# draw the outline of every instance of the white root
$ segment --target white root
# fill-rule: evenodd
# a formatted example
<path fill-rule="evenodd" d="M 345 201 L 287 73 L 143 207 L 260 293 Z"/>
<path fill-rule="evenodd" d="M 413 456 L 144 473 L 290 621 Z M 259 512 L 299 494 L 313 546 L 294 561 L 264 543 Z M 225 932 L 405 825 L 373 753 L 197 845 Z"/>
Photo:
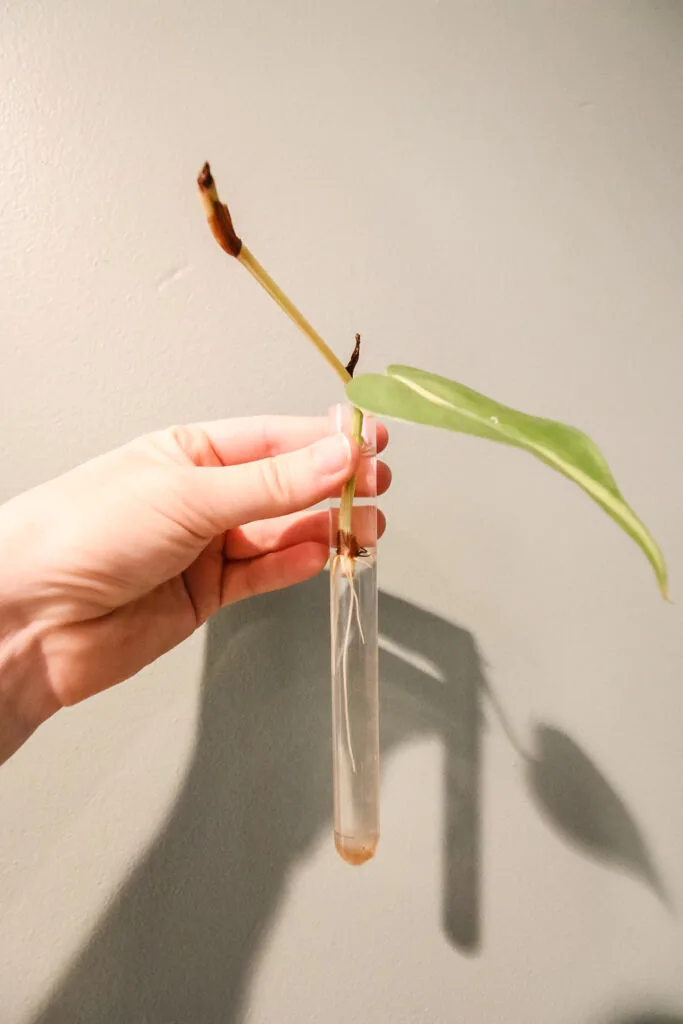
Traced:
<path fill-rule="evenodd" d="M 365 639 L 361 621 L 360 608 L 360 603 L 355 585 L 355 569 L 354 560 L 348 556 L 336 555 L 333 565 L 338 562 L 341 567 L 341 576 L 346 581 L 350 590 L 349 609 L 342 648 L 337 659 L 337 672 L 341 664 L 344 701 L 345 723 L 347 745 L 353 773 L 356 774 L 356 766 L 352 743 L 349 708 L 348 681 L 348 652 L 350 645 L 354 611 L 361 641 L 364 645 Z M 337 632 L 336 627 L 338 615 L 338 605 L 334 614 L 335 625 L 333 639 L 336 645 Z"/>
<path fill-rule="evenodd" d="M 352 744 L 350 725 L 349 703 L 348 694 L 348 650 L 350 642 L 350 636 L 353 617 L 355 589 L 352 576 L 349 579 L 349 585 L 351 589 L 351 597 L 345 635 L 341 654 L 342 656 L 342 670 L 347 744 L 353 773 L 356 774 L 356 767 Z"/>

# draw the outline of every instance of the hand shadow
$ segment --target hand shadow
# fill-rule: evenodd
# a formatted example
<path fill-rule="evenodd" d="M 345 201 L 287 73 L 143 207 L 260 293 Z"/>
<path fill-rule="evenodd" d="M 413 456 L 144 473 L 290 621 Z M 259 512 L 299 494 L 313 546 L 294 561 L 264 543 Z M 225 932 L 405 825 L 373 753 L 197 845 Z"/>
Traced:
<path fill-rule="evenodd" d="M 90 940 L 35 1019 L 34 1024 L 122 1023 L 168 1024 L 178 1021 L 235 1024 L 245 1018 L 249 983 L 261 947 L 283 895 L 292 869 L 326 833 L 331 836 L 331 754 L 328 583 L 324 575 L 305 585 L 234 606 L 220 614 L 209 626 L 196 748 L 189 771 L 165 827 L 111 905 Z M 380 594 L 380 619 L 388 648 L 381 656 L 382 749 L 385 754 L 415 736 L 436 734 L 443 738 L 446 776 L 443 924 L 450 941 L 461 950 L 475 951 L 479 946 L 480 725 L 481 669 L 471 634 L 400 599 Z"/>

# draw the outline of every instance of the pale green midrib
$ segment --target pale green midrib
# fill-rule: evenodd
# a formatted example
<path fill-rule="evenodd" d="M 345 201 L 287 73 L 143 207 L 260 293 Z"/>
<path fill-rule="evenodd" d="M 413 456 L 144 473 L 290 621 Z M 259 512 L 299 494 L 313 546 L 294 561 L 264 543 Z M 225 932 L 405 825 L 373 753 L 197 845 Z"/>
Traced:
<path fill-rule="evenodd" d="M 568 474 L 565 468 L 568 464 L 542 445 L 518 435 L 512 439 L 520 446 L 534 451 L 558 471 L 574 480 L 588 493 L 607 507 L 614 515 L 614 519 L 620 519 L 629 524 L 633 533 L 639 537 L 658 575 L 663 591 L 666 592 L 666 574 L 662 556 L 644 524 L 635 514 L 624 500 L 615 496 L 612 492 L 579 469 L 572 467 L 572 473 Z M 428 401 L 457 413 L 479 424 L 485 424 L 487 429 L 502 436 L 508 442 L 510 434 L 516 435 L 515 429 L 510 427 L 503 429 L 500 425 L 469 410 L 458 407 L 411 380 L 395 372 L 391 376 Z"/>

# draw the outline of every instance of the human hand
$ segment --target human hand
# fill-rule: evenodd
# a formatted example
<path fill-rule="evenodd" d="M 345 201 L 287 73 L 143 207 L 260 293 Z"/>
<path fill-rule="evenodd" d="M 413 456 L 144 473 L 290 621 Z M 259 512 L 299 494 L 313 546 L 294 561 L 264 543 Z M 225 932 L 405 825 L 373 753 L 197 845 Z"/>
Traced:
<path fill-rule="evenodd" d="M 327 512 L 304 510 L 338 491 L 360 464 L 356 444 L 331 431 L 325 419 L 271 418 L 236 419 L 170 429 L 142 437 L 11 500 L 0 511 L 0 716 L 9 708 L 28 734 L 60 706 L 70 705 L 127 678 L 182 641 L 224 604 L 305 580 L 324 568 L 329 552 Z M 378 493 L 384 493 L 391 479 L 387 466 L 377 463 Z M 387 446 L 386 429 L 378 427 L 378 450 Z M 380 514 L 378 528 L 381 534 L 385 523 Z"/>

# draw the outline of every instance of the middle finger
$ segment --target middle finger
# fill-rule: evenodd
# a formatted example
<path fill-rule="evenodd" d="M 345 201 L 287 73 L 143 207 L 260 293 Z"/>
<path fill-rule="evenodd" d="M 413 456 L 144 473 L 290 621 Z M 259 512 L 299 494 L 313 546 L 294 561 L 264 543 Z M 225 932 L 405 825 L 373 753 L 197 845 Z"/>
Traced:
<path fill-rule="evenodd" d="M 330 520 L 329 512 L 325 510 L 312 510 L 268 520 L 257 521 L 232 530 L 225 535 L 224 555 L 229 560 L 248 559 L 311 541 L 329 546 Z M 360 546 L 372 546 L 385 531 L 386 521 L 384 514 L 377 509 L 375 519 L 373 506 L 358 506 L 353 509 L 352 528 Z"/>

